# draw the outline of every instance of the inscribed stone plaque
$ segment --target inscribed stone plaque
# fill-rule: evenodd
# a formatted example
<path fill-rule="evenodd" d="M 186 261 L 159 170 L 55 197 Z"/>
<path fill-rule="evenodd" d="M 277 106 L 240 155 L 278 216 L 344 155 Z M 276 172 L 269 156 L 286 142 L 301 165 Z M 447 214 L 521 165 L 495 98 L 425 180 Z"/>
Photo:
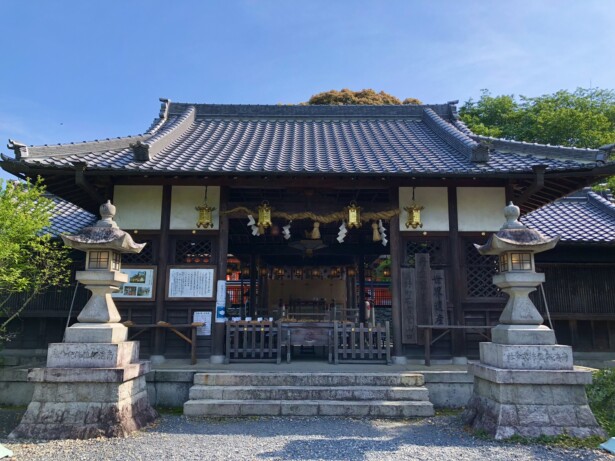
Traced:
<path fill-rule="evenodd" d="M 401 303 L 402 325 L 402 342 L 405 344 L 417 344 L 416 302 L 416 283 L 415 270 L 411 268 L 401 268 Z"/>

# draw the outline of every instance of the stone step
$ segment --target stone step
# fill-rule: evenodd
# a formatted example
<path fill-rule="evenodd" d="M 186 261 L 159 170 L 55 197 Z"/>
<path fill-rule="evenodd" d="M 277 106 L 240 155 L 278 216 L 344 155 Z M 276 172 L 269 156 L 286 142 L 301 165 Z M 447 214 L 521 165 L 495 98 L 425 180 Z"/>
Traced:
<path fill-rule="evenodd" d="M 243 386 L 247 385 L 258 386 L 359 386 L 416 387 L 425 385 L 423 375 L 416 373 L 289 373 L 278 373 L 222 372 L 214 373 L 197 373 L 194 377 L 194 385 L 221 386 Z"/>
<path fill-rule="evenodd" d="M 395 387 L 373 386 L 213 386 L 195 385 L 190 389 L 189 396 L 190 400 L 212 399 L 217 400 L 329 400 L 354 401 L 377 400 L 408 401 L 427 401 L 429 398 L 427 389 L 423 387 Z"/>
<path fill-rule="evenodd" d="M 346 401 L 324 400 L 291 401 L 277 400 L 190 400 L 184 404 L 184 415 L 191 417 L 227 417 L 260 416 L 331 416 L 389 418 L 428 417 L 434 415 L 433 405 L 427 401 Z"/>

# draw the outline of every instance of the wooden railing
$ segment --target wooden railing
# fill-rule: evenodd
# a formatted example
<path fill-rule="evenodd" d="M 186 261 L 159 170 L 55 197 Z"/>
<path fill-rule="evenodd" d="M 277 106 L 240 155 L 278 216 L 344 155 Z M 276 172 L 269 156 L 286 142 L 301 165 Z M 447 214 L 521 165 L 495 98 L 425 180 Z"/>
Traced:
<path fill-rule="evenodd" d="M 226 322 L 226 363 L 235 362 L 280 362 L 281 358 L 281 349 L 280 338 L 282 337 L 281 324 L 268 321 L 256 322 L 246 321 Z"/>
<path fill-rule="evenodd" d="M 334 322 L 333 350 L 334 363 L 367 363 L 382 362 L 387 364 L 391 364 L 391 359 L 390 350 L 391 346 L 389 322 L 385 322 L 384 326 L 380 324 L 372 327 L 361 323 L 358 326 L 351 323 Z"/>

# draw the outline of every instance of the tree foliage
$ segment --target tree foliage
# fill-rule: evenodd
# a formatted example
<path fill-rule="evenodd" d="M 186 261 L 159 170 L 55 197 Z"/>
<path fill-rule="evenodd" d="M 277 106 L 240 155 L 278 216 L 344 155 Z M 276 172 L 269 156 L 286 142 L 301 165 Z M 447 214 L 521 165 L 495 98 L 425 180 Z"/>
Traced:
<path fill-rule="evenodd" d="M 421 104 L 421 101 L 415 98 L 407 98 L 402 101 L 396 97 L 383 91 L 378 93 L 371 89 L 364 89 L 360 91 L 353 91 L 349 89 L 342 89 L 341 91 L 333 90 L 316 94 L 312 96 L 307 103 L 309 105 L 390 105 L 413 104 Z"/>
<path fill-rule="evenodd" d="M 19 315 L 35 297 L 51 287 L 63 284 L 68 281 L 70 260 L 68 256 L 68 249 L 51 237 L 45 230 L 50 224 L 53 208 L 53 202 L 44 196 L 44 188 L 40 180 L 33 184 L 10 181 L 4 185 L 0 179 L 0 318 L 5 318 L 0 325 L 0 344 L 7 339 L 6 326 Z"/>
<path fill-rule="evenodd" d="M 573 92 L 562 90 L 552 94 L 534 97 L 508 95 L 492 96 L 488 90 L 483 90 L 479 101 L 468 100 L 460 109 L 460 116 L 472 131 L 481 135 L 507 138 L 521 141 L 586 148 L 597 148 L 603 145 L 615 143 L 615 92 L 611 90 L 579 88 Z"/>

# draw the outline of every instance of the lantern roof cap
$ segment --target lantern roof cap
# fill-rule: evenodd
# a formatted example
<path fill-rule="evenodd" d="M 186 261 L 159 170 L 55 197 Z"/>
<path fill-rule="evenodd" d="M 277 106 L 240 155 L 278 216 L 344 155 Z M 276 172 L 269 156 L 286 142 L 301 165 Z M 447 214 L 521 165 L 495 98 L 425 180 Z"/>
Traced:
<path fill-rule="evenodd" d="M 559 236 L 552 238 L 545 236 L 538 231 L 527 227 L 518 221 L 520 214 L 520 209 L 511 202 L 504 209 L 504 214 L 506 221 L 500 230 L 496 233 L 491 235 L 488 240 L 483 246 L 474 244 L 481 255 L 498 255 L 507 251 L 523 251 L 537 253 L 549 250 L 555 246 L 559 240 Z"/>
<path fill-rule="evenodd" d="M 109 200 L 105 204 L 101 205 L 100 210 L 101 219 L 97 221 L 95 225 L 83 228 L 78 234 L 72 235 L 61 235 L 62 239 L 68 247 L 83 251 L 107 249 L 117 251 L 121 253 L 140 253 L 146 244 L 137 244 L 128 233 L 120 229 L 114 219 L 116 208 Z"/>

